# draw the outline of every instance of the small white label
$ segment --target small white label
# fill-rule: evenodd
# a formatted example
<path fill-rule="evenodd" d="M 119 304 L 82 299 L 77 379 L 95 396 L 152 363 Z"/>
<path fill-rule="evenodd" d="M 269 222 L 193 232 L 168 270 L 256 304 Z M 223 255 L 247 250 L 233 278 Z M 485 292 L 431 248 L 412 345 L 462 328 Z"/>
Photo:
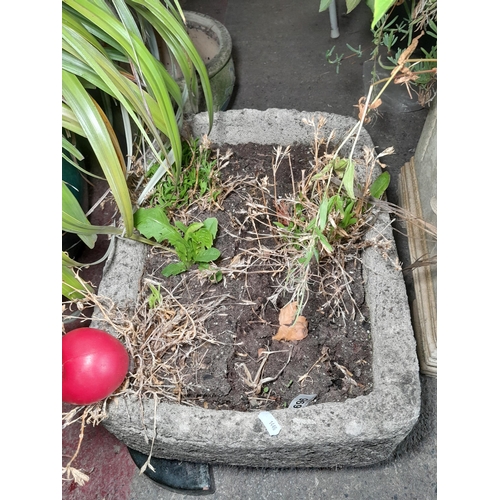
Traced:
<path fill-rule="evenodd" d="M 309 405 L 317 396 L 317 394 L 310 395 L 300 394 L 294 398 L 290 404 L 289 408 L 296 409 L 304 408 L 305 407 Z"/>
<path fill-rule="evenodd" d="M 281 430 L 281 428 L 279 424 L 275 418 L 269 411 L 264 411 L 259 413 L 258 417 L 262 422 L 271 436 L 278 435 Z"/>

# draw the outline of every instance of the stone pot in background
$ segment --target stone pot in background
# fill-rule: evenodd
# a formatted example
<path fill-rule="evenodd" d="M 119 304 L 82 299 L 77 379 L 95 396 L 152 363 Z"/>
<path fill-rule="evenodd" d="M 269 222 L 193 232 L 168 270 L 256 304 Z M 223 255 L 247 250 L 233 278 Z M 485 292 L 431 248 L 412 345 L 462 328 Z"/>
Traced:
<path fill-rule="evenodd" d="M 214 111 L 223 111 L 227 109 L 232 95 L 236 79 L 234 65 L 232 57 L 232 42 L 230 34 L 223 24 L 207 15 L 189 11 L 184 11 L 189 36 L 204 62 L 208 72 L 213 95 Z M 172 68 L 168 51 L 162 39 L 159 40 L 160 59 L 170 73 L 175 75 L 179 68 Z M 206 111 L 203 94 L 200 87 L 198 107 L 198 111 Z M 193 110 L 187 109 L 188 113 Z"/>

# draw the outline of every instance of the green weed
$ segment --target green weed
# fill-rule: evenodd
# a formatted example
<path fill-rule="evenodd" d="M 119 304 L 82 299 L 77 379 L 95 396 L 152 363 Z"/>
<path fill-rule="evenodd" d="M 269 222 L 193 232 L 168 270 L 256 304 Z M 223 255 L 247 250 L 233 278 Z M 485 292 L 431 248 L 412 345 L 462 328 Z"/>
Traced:
<path fill-rule="evenodd" d="M 330 64 L 335 64 L 336 66 L 336 73 L 338 74 L 342 60 L 344 56 L 343 52 L 340 56 L 337 52 L 335 55 L 335 59 L 333 60 L 330 59 L 335 49 L 334 45 L 330 50 L 326 51 L 325 55 L 327 60 Z"/>
<path fill-rule="evenodd" d="M 293 191 L 295 196 L 275 201 L 277 220 L 274 224 L 277 230 L 277 235 L 287 257 L 288 272 L 275 297 L 284 292 L 291 293 L 290 302 L 297 301 L 299 314 L 307 301 L 310 280 L 316 269 L 320 269 L 323 262 L 329 259 L 339 262 L 343 261 L 343 253 L 347 247 L 352 251 L 358 243 L 362 245 L 362 238 L 369 225 L 371 208 L 384 194 L 390 182 L 390 174 L 384 171 L 373 180 L 373 174 L 377 159 L 365 152 L 365 179 L 363 183 L 356 183 L 355 162 L 352 158 L 353 150 L 348 157 L 340 156 L 339 152 L 344 142 L 329 154 L 327 142 L 320 138 L 319 130 L 325 123 L 320 119 L 319 124 L 313 121 L 305 122 L 315 127 L 314 168 L 308 177 L 303 177 Z M 379 155 L 391 154 L 388 150 Z"/>
<path fill-rule="evenodd" d="M 192 141 L 183 141 L 183 167 L 177 184 L 174 178 L 168 177 L 158 184 L 152 197 L 151 206 L 157 206 L 169 210 L 181 209 L 190 205 L 194 200 L 209 196 L 211 202 L 216 202 L 221 190 L 216 188 L 216 169 L 217 161 L 211 158 L 211 149 L 200 146 L 199 139 L 192 139 Z M 158 165 L 151 168 L 148 175 L 152 176 L 158 167 Z"/>
<path fill-rule="evenodd" d="M 136 228 L 146 238 L 155 240 L 159 243 L 166 241 L 172 246 L 180 261 L 169 264 L 162 272 L 165 277 L 177 275 L 188 270 L 193 264 L 199 264 L 200 269 L 208 269 L 208 265 L 220 257 L 220 251 L 213 247 L 218 228 L 218 222 L 216 218 L 208 218 L 203 222 L 196 222 L 187 226 L 179 221 L 175 221 L 173 226 L 169 221 L 163 209 L 159 206 L 152 208 L 141 208 L 136 211 L 134 218 Z"/>
<path fill-rule="evenodd" d="M 161 303 L 161 294 L 160 285 L 157 286 L 159 287 L 154 287 L 153 285 L 149 284 L 149 288 L 151 292 L 148 299 L 148 304 L 150 309 L 154 309 L 155 307 Z"/>

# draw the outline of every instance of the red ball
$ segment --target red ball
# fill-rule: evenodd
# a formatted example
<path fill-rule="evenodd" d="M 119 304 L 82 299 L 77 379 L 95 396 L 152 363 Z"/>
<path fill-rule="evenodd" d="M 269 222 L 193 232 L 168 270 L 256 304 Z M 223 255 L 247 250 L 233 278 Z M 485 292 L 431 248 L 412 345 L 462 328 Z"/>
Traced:
<path fill-rule="evenodd" d="M 78 405 L 88 405 L 99 401 L 111 395 L 123 382 L 127 374 L 129 365 L 129 358 L 128 353 L 123 344 L 113 336 L 104 331 L 92 328 L 79 328 L 69 332 L 62 337 L 62 402 Z"/>

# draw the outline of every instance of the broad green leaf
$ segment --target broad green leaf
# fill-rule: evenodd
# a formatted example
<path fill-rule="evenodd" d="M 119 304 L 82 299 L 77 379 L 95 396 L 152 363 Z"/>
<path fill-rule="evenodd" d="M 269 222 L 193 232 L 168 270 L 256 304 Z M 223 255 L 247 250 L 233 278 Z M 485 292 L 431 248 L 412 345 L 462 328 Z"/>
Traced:
<path fill-rule="evenodd" d="M 205 227 L 211 234 L 214 239 L 216 238 L 218 227 L 218 221 L 216 218 L 212 217 L 211 218 L 207 218 L 203 223 Z"/>
<path fill-rule="evenodd" d="M 219 258 L 221 254 L 219 250 L 215 248 L 208 248 L 195 256 L 195 262 L 200 262 L 205 263 L 214 261 Z"/>
<path fill-rule="evenodd" d="M 388 171 L 381 173 L 373 183 L 370 188 L 370 194 L 375 198 L 380 199 L 388 187 L 390 183 L 390 175 Z"/>
<path fill-rule="evenodd" d="M 185 238 L 189 239 L 193 237 L 193 234 L 199 230 L 204 227 L 202 222 L 191 223 L 190 225 L 185 232 Z"/>
<path fill-rule="evenodd" d="M 346 5 L 347 11 L 346 13 L 348 14 L 354 10 L 359 4 L 362 1 L 360 0 L 346 0 Z"/>
<path fill-rule="evenodd" d="M 336 157 L 333 161 L 333 168 L 337 173 L 342 172 L 350 165 L 350 160 L 346 158 L 342 158 Z"/>
<path fill-rule="evenodd" d="M 162 274 L 167 277 L 168 277 L 180 274 L 186 271 L 187 269 L 186 265 L 182 262 L 175 262 L 177 263 L 172 263 L 168 265 L 162 270 Z"/>
<path fill-rule="evenodd" d="M 164 211 L 161 207 L 156 207 L 152 208 L 140 208 L 135 212 L 134 217 L 134 224 L 138 229 L 144 225 L 145 231 L 148 231 L 147 226 L 148 228 L 149 223 L 155 223 L 161 226 L 170 225 L 170 223 Z M 149 236 L 145 234 L 146 237 L 151 237 Z"/>
<path fill-rule="evenodd" d="M 373 19 L 371 25 L 371 29 L 374 29 L 376 25 L 389 10 L 396 1 L 397 0 L 374 0 L 373 5 Z"/>
<path fill-rule="evenodd" d="M 166 240 L 173 246 L 177 245 L 182 239 L 177 229 L 171 225 L 163 209 L 159 207 L 155 207 L 153 208 L 139 208 L 134 215 L 134 224 L 138 231 L 144 236 L 151 239 L 152 238 L 161 243 Z"/>
<path fill-rule="evenodd" d="M 203 226 L 196 231 L 196 232 L 191 235 L 193 241 L 193 245 L 196 245 L 199 249 L 200 245 L 203 248 L 208 248 L 212 246 L 213 242 L 213 235 Z"/>
<path fill-rule="evenodd" d="M 174 248 L 178 257 L 186 266 L 186 268 L 190 267 L 194 261 L 194 257 L 193 246 L 189 245 L 187 241 L 183 239 L 179 235 L 179 239 L 170 245 L 174 246 Z"/>
<path fill-rule="evenodd" d="M 352 160 L 349 160 L 349 165 L 346 167 L 342 181 L 348 196 L 353 199 L 355 198 L 354 191 L 355 164 Z"/>

